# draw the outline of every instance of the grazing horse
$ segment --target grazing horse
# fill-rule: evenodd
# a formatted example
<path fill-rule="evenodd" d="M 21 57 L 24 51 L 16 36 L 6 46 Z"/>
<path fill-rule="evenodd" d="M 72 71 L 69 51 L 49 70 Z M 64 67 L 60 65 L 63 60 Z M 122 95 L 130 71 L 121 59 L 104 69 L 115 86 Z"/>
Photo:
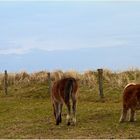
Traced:
<path fill-rule="evenodd" d="M 134 116 L 135 116 L 135 112 L 136 110 L 140 109 L 140 84 L 131 83 L 125 86 L 127 87 L 124 88 L 123 95 L 123 107 L 122 114 L 120 120 L 120 122 L 124 122 L 126 119 L 128 110 L 130 109 L 130 122 L 131 122 L 135 121 Z"/>
<path fill-rule="evenodd" d="M 72 121 L 75 126 L 76 122 L 76 107 L 77 97 L 78 81 L 77 83 L 76 79 L 72 78 L 66 78 L 59 80 L 55 82 L 54 83 L 52 87 L 52 91 L 51 95 L 54 112 L 54 114 L 56 121 L 56 125 L 60 125 L 58 124 L 61 123 L 62 119 L 61 120 L 62 107 L 64 103 L 65 103 L 65 104 L 67 108 L 67 115 L 66 119 L 67 121 L 67 125 L 70 125 L 71 117 L 71 112 L 70 97 L 72 100 L 72 104 L 73 116 Z"/>

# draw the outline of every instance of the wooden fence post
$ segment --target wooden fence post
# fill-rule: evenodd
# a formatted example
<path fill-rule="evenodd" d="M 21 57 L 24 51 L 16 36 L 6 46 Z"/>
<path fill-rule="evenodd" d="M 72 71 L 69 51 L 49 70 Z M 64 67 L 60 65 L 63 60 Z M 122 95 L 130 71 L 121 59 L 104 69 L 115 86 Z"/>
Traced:
<path fill-rule="evenodd" d="M 50 95 L 51 93 L 51 75 L 49 71 L 48 73 L 48 89 Z"/>
<path fill-rule="evenodd" d="M 103 98 L 104 97 L 103 90 L 103 69 L 98 69 L 98 78 L 99 90 L 99 94 L 100 98 Z"/>
<path fill-rule="evenodd" d="M 5 70 L 4 75 L 4 91 L 6 96 L 8 93 L 8 89 L 7 91 L 8 87 L 8 77 L 7 70 Z"/>

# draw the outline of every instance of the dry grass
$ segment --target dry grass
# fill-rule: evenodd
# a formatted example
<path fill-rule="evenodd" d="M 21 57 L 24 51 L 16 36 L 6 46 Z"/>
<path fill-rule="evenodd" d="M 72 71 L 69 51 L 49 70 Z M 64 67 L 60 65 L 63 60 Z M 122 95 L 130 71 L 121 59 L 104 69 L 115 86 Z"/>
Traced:
<path fill-rule="evenodd" d="M 124 87 L 126 84 L 131 82 L 140 83 L 140 70 L 138 69 L 131 69 L 126 71 L 120 72 L 113 72 L 109 70 L 105 69 L 104 68 L 103 77 L 105 85 L 106 83 L 113 87 L 120 88 L 120 87 Z M 97 71 L 95 71 L 89 70 L 82 73 L 80 73 L 76 71 L 73 70 L 64 72 L 60 70 L 55 70 L 57 71 L 51 72 L 51 81 L 55 81 L 61 79 L 65 77 L 73 77 L 80 81 L 80 85 L 88 86 L 89 88 L 93 88 L 97 86 L 98 84 L 98 75 Z M 48 71 L 43 71 L 31 73 L 28 73 L 25 71 L 18 73 L 8 73 L 8 84 L 10 85 L 19 84 L 40 83 L 46 83 L 48 80 Z M 4 74 L 2 73 L 0 73 L 0 87 L 2 87 L 4 79 Z"/>

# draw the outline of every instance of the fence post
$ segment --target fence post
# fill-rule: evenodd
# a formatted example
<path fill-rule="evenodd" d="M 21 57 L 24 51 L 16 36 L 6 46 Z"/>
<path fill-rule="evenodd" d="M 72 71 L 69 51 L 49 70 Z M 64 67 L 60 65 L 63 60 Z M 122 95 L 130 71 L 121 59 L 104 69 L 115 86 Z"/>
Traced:
<path fill-rule="evenodd" d="M 7 91 L 8 87 L 8 77 L 7 70 L 5 70 L 4 75 L 4 91 L 6 96 L 8 93 L 8 89 Z"/>
<path fill-rule="evenodd" d="M 48 73 L 48 89 L 50 95 L 51 93 L 51 75 L 49 71 Z"/>
<path fill-rule="evenodd" d="M 99 90 L 99 94 L 100 98 L 103 98 L 104 97 L 103 90 L 103 69 L 98 69 L 98 78 Z"/>

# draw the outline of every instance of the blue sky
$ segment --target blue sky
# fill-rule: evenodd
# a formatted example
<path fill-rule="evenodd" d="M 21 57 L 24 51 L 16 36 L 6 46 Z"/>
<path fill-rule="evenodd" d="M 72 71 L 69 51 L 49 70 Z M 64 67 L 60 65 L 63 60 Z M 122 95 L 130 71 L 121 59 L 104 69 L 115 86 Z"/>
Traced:
<path fill-rule="evenodd" d="M 1 1 L 0 4 L 0 71 L 6 69 L 9 71 L 16 71 L 25 70 L 29 71 L 48 70 L 54 70 L 58 69 L 67 70 L 75 69 L 73 70 L 83 71 L 89 69 L 106 68 L 114 70 L 123 70 L 129 68 L 139 68 L 140 66 L 140 1 L 119 1 L 117 2 L 109 1 L 41 1 L 43 2 L 36 1 Z"/>

